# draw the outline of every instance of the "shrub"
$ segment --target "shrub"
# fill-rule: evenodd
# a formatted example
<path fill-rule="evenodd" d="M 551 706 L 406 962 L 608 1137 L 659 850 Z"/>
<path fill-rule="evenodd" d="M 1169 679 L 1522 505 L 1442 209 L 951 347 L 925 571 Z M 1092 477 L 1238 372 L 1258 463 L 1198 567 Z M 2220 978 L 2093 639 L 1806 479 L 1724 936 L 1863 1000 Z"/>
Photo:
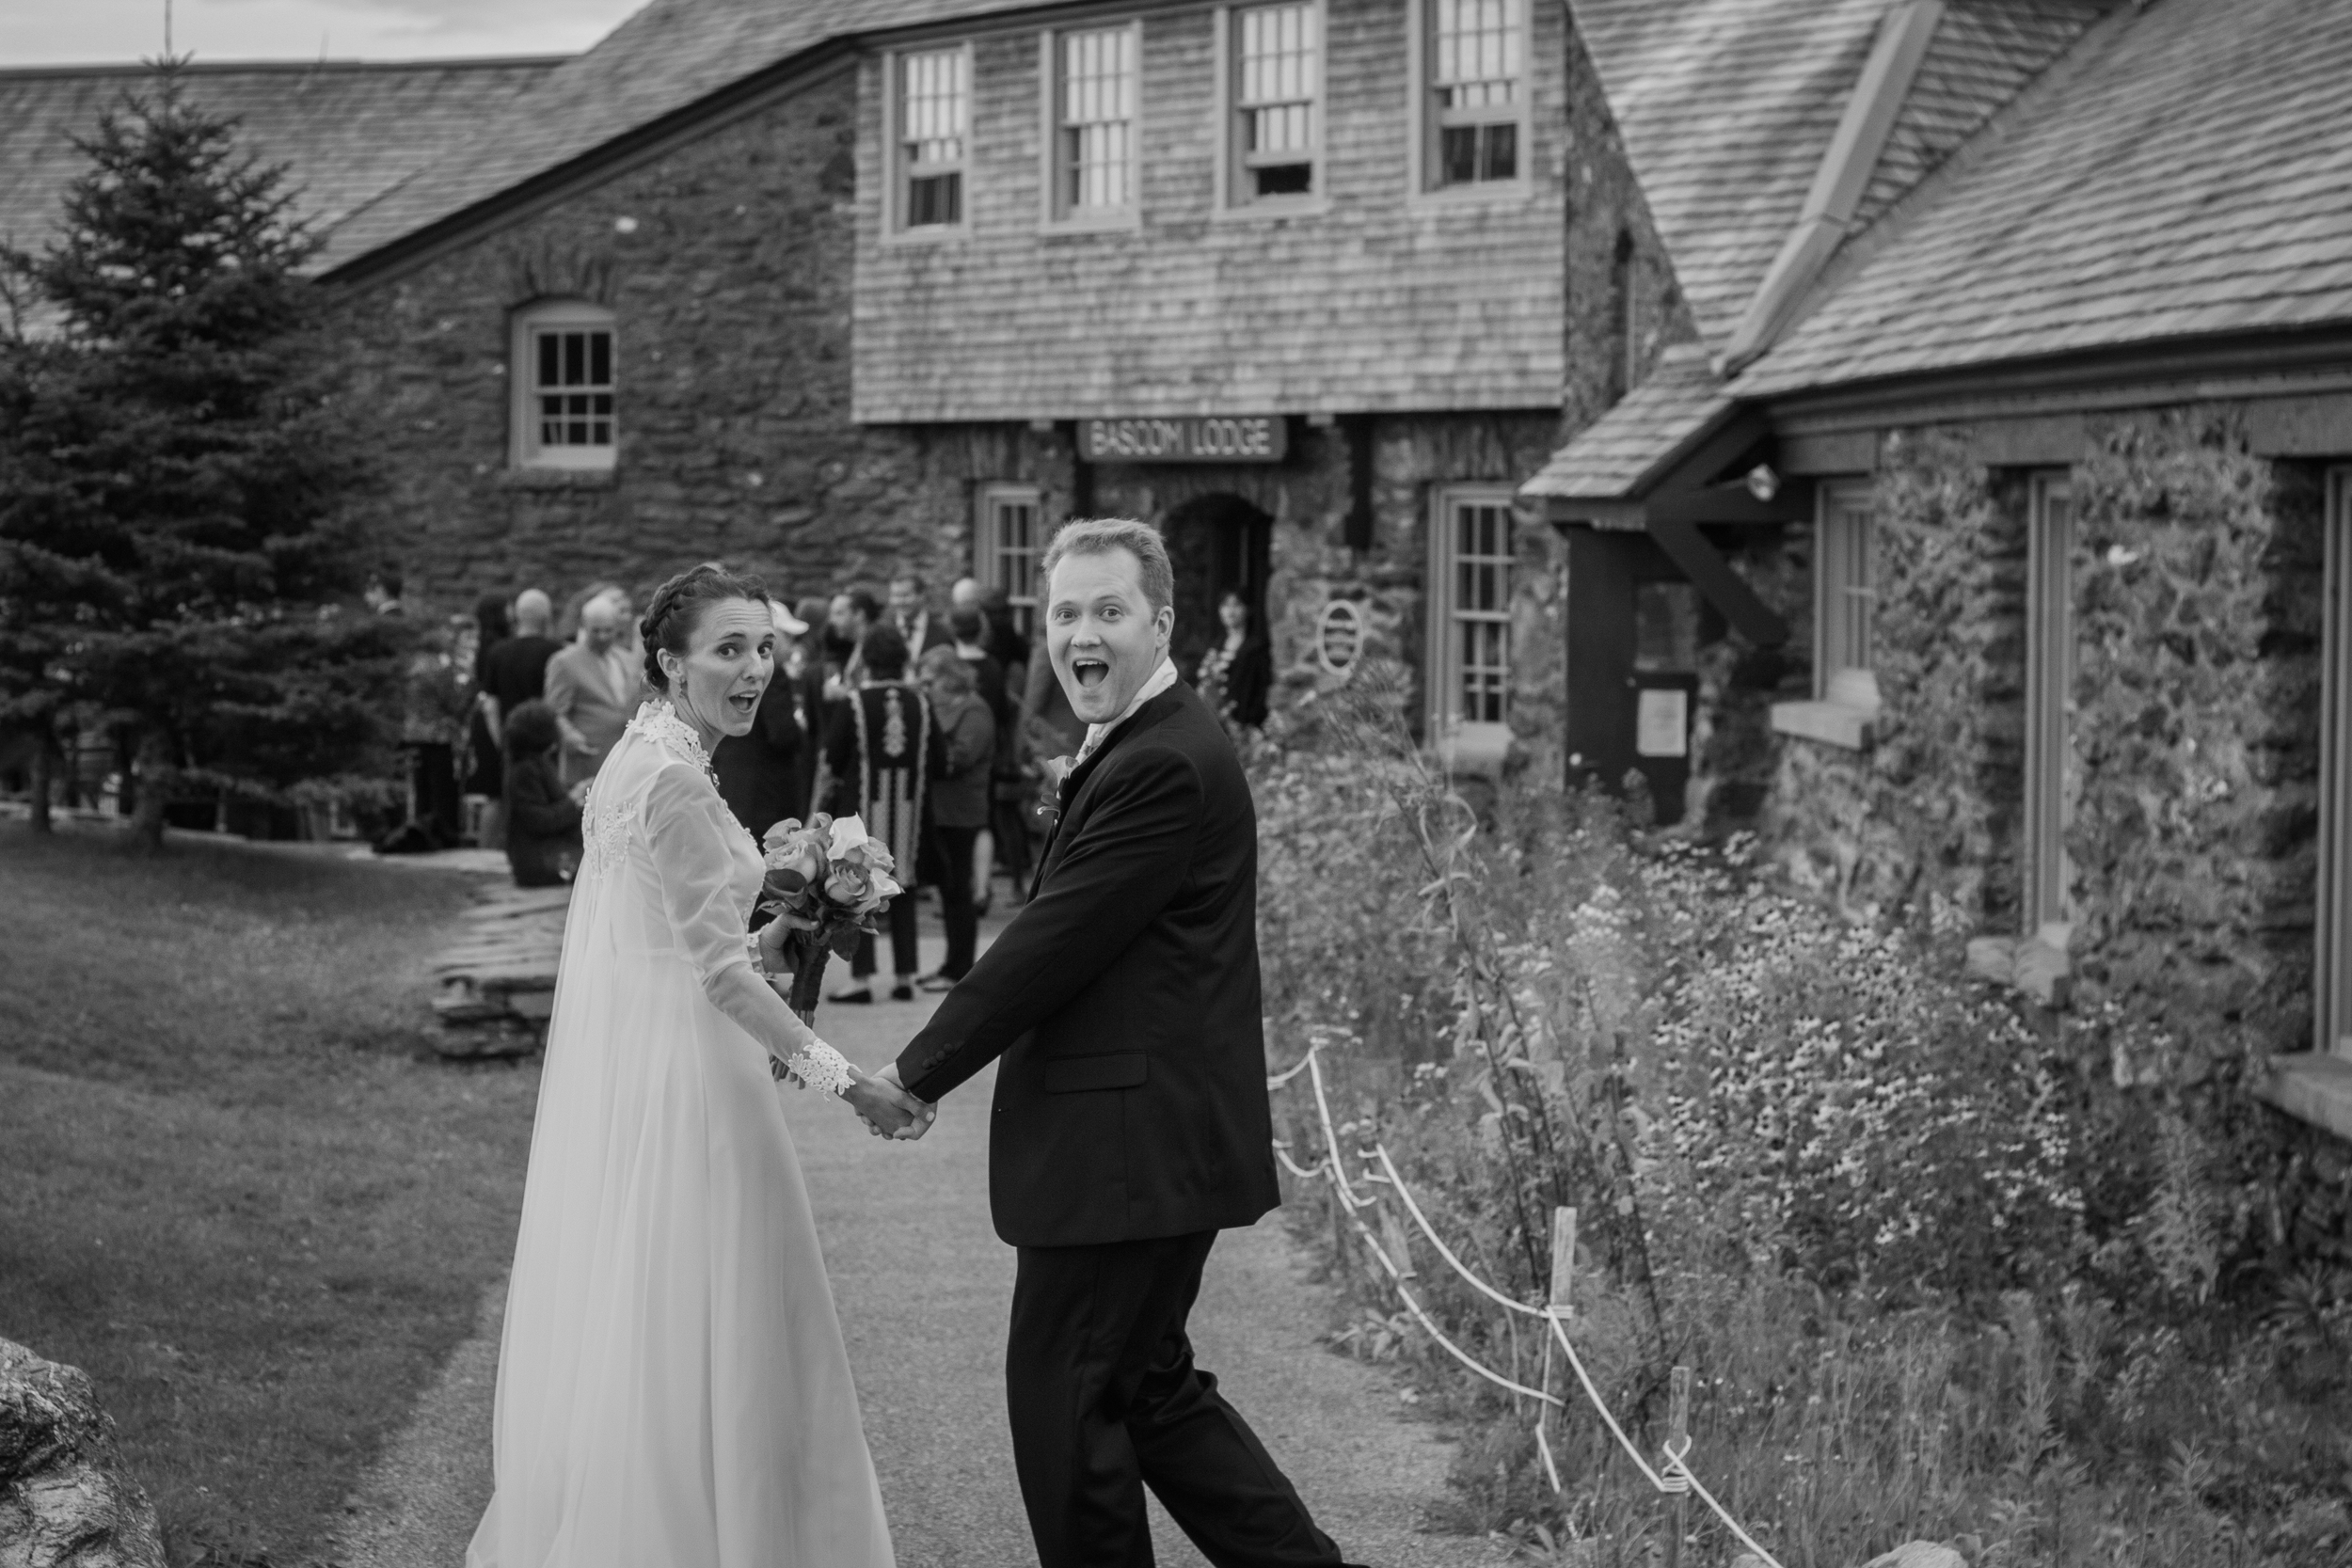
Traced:
<path fill-rule="evenodd" d="M 1856 1563 L 1906 1539 L 1973 1536 L 1980 1562 L 2352 1561 L 2352 1524 L 2330 1499 L 2352 1445 L 2328 1403 L 2343 1386 L 2352 1275 L 2302 1275 L 2258 1330 L 2218 1309 L 2232 1218 L 2212 1185 L 2213 1153 L 2179 1115 L 2140 1116 L 2136 1186 L 2098 1165 L 2124 1140 L 2035 1023 L 1963 974 L 1948 933 L 1856 925 L 1759 872 L 1740 842 L 1707 847 L 1646 830 L 1615 801 L 1519 784 L 1475 803 L 1424 768 L 1377 693 L 1316 714 L 1316 746 L 1270 744 L 1253 758 L 1262 828 L 1262 946 L 1278 1069 L 1314 1042 L 1334 1124 L 1328 1140 L 1307 1076 L 1277 1101 L 1294 1159 L 1339 1158 L 1384 1252 L 1414 1266 L 1413 1298 L 1464 1353 L 1522 1386 L 1551 1377 L 1536 1322 L 1499 1310 L 1415 1237 L 1373 1153 L 1385 1150 L 1434 1227 L 1473 1272 L 1520 1303 L 1545 1299 L 1554 1207 L 1580 1210 L 1574 1338 L 1602 1394 L 1655 1462 L 1670 1368 L 1694 1369 L 1692 1468 L 1789 1566 Z M 1466 1375 L 1405 1312 L 1379 1261 L 1327 1195 L 1300 1213 L 1348 1303 L 1336 1342 L 1395 1362 L 1465 1427 L 1454 1521 L 1583 1561 L 1649 1561 L 1670 1517 L 1577 1399 L 1551 1439 L 1565 1488 L 1555 1495 L 1537 1462 L 1533 1402 Z"/>

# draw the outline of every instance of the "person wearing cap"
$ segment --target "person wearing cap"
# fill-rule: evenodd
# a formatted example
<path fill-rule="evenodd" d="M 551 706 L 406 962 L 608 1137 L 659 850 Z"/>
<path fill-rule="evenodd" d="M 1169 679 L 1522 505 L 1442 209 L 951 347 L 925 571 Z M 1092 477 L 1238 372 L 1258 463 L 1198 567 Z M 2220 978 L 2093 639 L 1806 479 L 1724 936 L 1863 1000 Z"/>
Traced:
<path fill-rule="evenodd" d="M 711 759 L 722 798 L 741 824 L 757 839 L 779 820 L 806 817 L 817 712 L 807 709 L 805 682 L 774 677 L 764 689 L 749 733 L 722 738 Z M 798 639 L 809 627 L 782 601 L 769 600 L 770 619 L 782 639 Z"/>

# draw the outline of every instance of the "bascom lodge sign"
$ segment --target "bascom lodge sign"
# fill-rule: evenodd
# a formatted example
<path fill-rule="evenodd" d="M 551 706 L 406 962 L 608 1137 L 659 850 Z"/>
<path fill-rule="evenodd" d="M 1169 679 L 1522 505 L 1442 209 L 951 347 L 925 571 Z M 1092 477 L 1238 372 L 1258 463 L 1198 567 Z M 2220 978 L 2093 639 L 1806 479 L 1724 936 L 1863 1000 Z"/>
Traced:
<path fill-rule="evenodd" d="M 1079 455 L 1084 461 L 1184 463 L 1272 463 L 1281 461 L 1286 450 L 1286 421 L 1280 415 L 1244 416 L 1089 419 L 1078 421 Z"/>

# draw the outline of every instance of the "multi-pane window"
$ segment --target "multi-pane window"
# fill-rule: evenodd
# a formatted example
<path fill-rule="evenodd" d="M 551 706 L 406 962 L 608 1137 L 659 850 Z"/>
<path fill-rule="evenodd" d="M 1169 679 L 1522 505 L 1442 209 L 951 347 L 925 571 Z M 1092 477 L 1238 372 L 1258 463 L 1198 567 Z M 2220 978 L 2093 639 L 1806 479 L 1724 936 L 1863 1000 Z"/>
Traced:
<path fill-rule="evenodd" d="M 1428 691 L 1429 737 L 1450 768 L 1481 771 L 1500 764 L 1511 742 L 1508 724 L 1515 528 L 1511 490 L 1502 486 L 1461 486 L 1442 488 L 1434 499 L 1429 529 Z"/>
<path fill-rule="evenodd" d="M 1041 499 L 1038 489 L 1024 486 L 989 485 L 981 491 L 975 564 L 976 575 L 986 584 L 1005 589 L 1022 631 L 1027 631 L 1034 620 L 1038 599 L 1038 566 L 1042 548 Z"/>
<path fill-rule="evenodd" d="M 2074 532 L 2071 488 L 2064 476 L 2046 476 L 2033 483 L 2027 544 L 2025 789 L 2025 935 L 2040 935 L 2049 926 L 2072 921 L 2071 876 L 2065 840 L 2070 816 L 2073 681 L 2076 664 L 2072 564 Z"/>
<path fill-rule="evenodd" d="M 1055 91 L 1054 216 L 1063 218 L 1117 214 L 1131 209 L 1135 201 L 1135 133 L 1137 93 L 1138 28 L 1130 24 L 1054 34 L 1052 41 Z"/>
<path fill-rule="evenodd" d="M 1456 671 L 1456 715 L 1463 722 L 1498 723 L 1504 722 L 1509 673 L 1510 579 L 1512 562 L 1512 515 L 1508 505 L 1498 501 L 1455 500 L 1450 507 L 1454 535 L 1454 591 L 1451 613 L 1459 654 Z"/>
<path fill-rule="evenodd" d="M 899 228 L 909 230 L 960 226 L 963 220 L 964 175 L 970 105 L 967 49 L 960 45 L 911 52 L 897 56 L 896 108 Z"/>
<path fill-rule="evenodd" d="M 1234 79 L 1235 198 L 1241 201 L 1312 194 L 1316 188 L 1322 40 L 1320 0 L 1296 0 L 1291 3 L 1238 8 L 1232 14 Z"/>
<path fill-rule="evenodd" d="M 1871 630 L 1874 608 L 1870 494 L 1868 484 L 1835 484 L 1823 486 L 1818 527 L 1816 698 L 1871 705 L 1855 695 L 1867 683 L 1854 678 L 1871 671 Z"/>
<path fill-rule="evenodd" d="M 1424 0 L 1430 25 L 1427 42 L 1430 184 L 1442 187 L 1517 180 L 1520 172 L 1522 102 L 1522 0 Z"/>
<path fill-rule="evenodd" d="M 548 301 L 523 309 L 515 318 L 513 377 L 516 394 L 513 455 L 518 466 L 582 468 L 612 467 L 617 438 L 615 333 L 612 311 L 581 301 Z"/>

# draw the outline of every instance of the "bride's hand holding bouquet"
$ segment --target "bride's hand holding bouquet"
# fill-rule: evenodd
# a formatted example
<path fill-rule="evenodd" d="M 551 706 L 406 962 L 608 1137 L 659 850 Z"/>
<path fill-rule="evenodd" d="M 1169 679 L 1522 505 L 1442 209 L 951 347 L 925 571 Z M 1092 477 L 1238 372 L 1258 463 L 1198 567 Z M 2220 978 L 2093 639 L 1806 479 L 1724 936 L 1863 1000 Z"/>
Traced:
<path fill-rule="evenodd" d="M 860 936 L 876 932 L 878 917 L 903 890 L 894 876 L 897 865 L 886 846 L 870 835 L 857 816 L 836 819 L 818 812 L 805 825 L 790 817 L 770 828 L 763 841 L 767 872 L 758 906 L 771 914 L 772 938 L 763 932 L 763 950 L 774 954 L 774 966 L 792 973 L 787 1003 L 803 1022 L 812 1023 L 829 956 L 851 956 Z"/>

